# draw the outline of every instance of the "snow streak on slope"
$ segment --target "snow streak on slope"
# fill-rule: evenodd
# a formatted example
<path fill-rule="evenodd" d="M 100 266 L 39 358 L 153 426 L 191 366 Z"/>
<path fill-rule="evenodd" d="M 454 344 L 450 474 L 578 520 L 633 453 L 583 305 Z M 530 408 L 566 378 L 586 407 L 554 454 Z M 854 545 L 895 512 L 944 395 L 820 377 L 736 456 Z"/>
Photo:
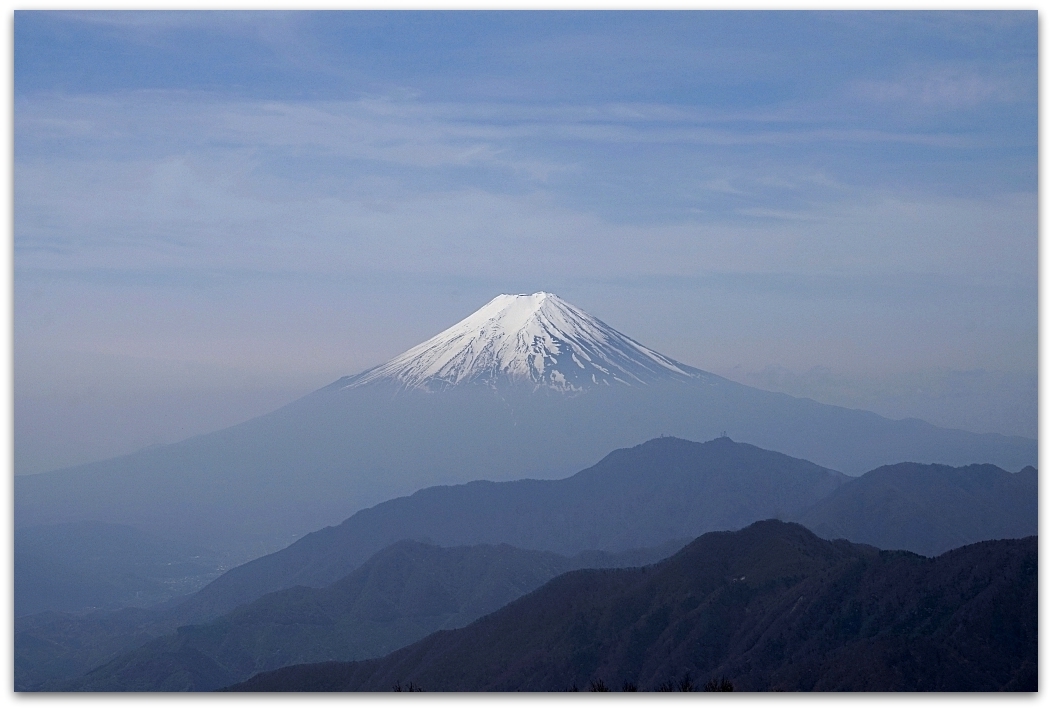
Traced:
<path fill-rule="evenodd" d="M 438 390 L 465 383 L 478 383 L 494 386 L 504 383 L 524 384 L 564 391 L 579 391 L 591 386 L 612 384 L 641 385 L 665 379 L 692 379 L 704 377 L 705 373 L 672 360 L 642 345 L 552 294 L 541 292 L 530 295 L 500 295 L 454 326 L 383 364 L 351 379 L 344 387 L 353 387 L 377 381 L 393 381 L 407 389 Z"/>

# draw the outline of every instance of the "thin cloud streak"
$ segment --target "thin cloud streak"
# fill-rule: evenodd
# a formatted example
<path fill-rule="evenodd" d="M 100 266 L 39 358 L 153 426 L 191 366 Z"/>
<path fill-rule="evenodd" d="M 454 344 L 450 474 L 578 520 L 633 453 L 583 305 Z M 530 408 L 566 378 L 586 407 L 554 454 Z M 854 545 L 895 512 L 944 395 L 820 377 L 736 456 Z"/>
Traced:
<path fill-rule="evenodd" d="M 719 123 L 742 122 L 741 118 L 705 119 L 694 117 L 673 107 L 647 106 L 648 115 L 619 111 L 617 106 L 586 106 L 551 109 L 510 106 L 479 111 L 476 107 L 445 104 L 435 107 L 417 102 L 364 100 L 345 102 L 212 101 L 206 94 L 147 92 L 126 97 L 53 97 L 18 100 L 17 123 L 20 142 L 73 139 L 96 143 L 125 140 L 141 134 L 144 125 L 160 123 L 200 142 L 233 140 L 279 146 L 314 146 L 347 155 L 430 165 L 442 163 L 464 164 L 461 141 L 504 141 L 524 138 L 586 141 L 600 143 L 690 143 L 704 145 L 782 145 L 817 142 L 899 143 L 950 148 L 977 147 L 975 138 L 947 133 L 900 132 L 861 128 L 821 128 L 802 120 L 796 129 L 768 130 L 752 128 L 773 119 L 757 115 L 746 119 L 748 126 L 735 129 L 681 124 L 702 122 Z M 402 145 L 442 145 L 457 144 L 442 155 L 421 159 L 412 152 L 399 150 Z M 776 122 L 784 124 L 794 119 L 782 116 Z M 549 120 L 538 121 L 538 113 L 547 114 Z M 180 106 L 176 115 L 170 113 L 173 104 Z M 500 116 L 500 122 L 483 120 Z"/>

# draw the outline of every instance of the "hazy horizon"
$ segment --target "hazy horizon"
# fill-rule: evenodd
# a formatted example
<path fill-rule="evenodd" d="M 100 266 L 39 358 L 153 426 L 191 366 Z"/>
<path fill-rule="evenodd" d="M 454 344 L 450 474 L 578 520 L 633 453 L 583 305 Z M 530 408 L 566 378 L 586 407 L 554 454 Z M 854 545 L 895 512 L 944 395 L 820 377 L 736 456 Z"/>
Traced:
<path fill-rule="evenodd" d="M 1037 437 L 1037 13 L 463 13 L 17 12 L 14 23 L 14 345 L 15 473 L 24 474 L 105 458 L 233 425 L 393 357 L 468 315 L 500 292 L 551 291 L 664 355 L 740 382 L 835 404 L 976 431 Z"/>

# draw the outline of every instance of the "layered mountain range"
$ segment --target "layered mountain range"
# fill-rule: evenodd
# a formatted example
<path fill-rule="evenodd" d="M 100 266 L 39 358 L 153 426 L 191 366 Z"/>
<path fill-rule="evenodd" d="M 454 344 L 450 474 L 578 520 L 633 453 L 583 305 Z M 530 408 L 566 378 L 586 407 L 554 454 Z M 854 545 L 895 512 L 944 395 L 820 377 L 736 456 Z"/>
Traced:
<path fill-rule="evenodd" d="M 100 665 L 106 654 L 69 651 L 64 655 L 69 667 L 91 672 L 58 682 L 47 678 L 48 667 L 28 666 L 19 669 L 19 686 L 43 690 L 149 691 L 168 690 L 213 690 L 248 678 L 258 672 L 297 663 L 338 659 L 363 659 L 381 656 L 442 628 L 459 628 L 531 591 L 557 575 L 576 569 L 636 566 L 657 561 L 677 551 L 683 543 L 615 554 L 593 551 L 569 557 L 549 552 L 525 550 L 507 545 L 479 545 L 444 548 L 404 539 L 382 550 L 346 576 L 322 588 L 297 585 L 265 595 L 205 623 L 182 626 Z M 52 637 L 56 627 L 37 626 L 21 631 L 22 639 Z M 159 631 L 169 619 L 158 613 L 153 628 Z"/>
<path fill-rule="evenodd" d="M 823 535 L 935 555 L 957 546 L 995 538 L 1028 536 L 1037 533 L 1037 471 L 1029 467 L 1014 474 L 986 464 L 961 467 L 909 464 L 882 467 L 855 479 L 811 463 L 721 437 L 703 444 L 665 437 L 607 455 L 597 464 L 566 479 L 547 481 L 478 482 L 429 488 L 358 512 L 339 525 L 315 531 L 283 550 L 239 566 L 187 598 L 152 608 L 78 614 L 48 612 L 15 619 L 15 680 L 18 690 L 204 690 L 247 679 L 252 673 L 291 663 L 369 658 L 420 639 L 435 630 L 463 626 L 567 570 L 649 564 L 679 548 L 685 540 L 709 531 L 735 529 L 772 516 L 800 520 Z M 74 557 L 84 549 L 71 539 L 60 559 Z M 894 594 L 912 594 L 906 584 Z M 48 536 L 54 555 L 56 533 Z"/>
<path fill-rule="evenodd" d="M 1013 471 L 1038 462 L 1036 440 L 938 428 L 918 420 L 894 421 L 872 414 L 751 388 L 686 365 L 653 351 L 552 294 L 502 295 L 451 328 L 374 369 L 338 381 L 272 413 L 218 432 L 102 462 L 15 479 L 15 527 L 92 521 L 133 526 L 156 535 L 217 550 L 234 563 L 277 550 L 321 526 L 336 524 L 360 509 L 429 486 L 478 480 L 553 479 L 571 475 L 613 450 L 665 435 L 705 441 L 724 431 L 736 439 L 812 461 L 820 466 L 854 476 L 881 465 L 910 461 L 954 465 L 988 462 Z"/>
<path fill-rule="evenodd" d="M 1037 538 L 976 543 L 933 559 L 839 541 L 823 541 L 799 525 L 765 520 L 740 531 L 705 534 L 666 561 L 638 569 L 581 571 L 564 574 L 535 591 L 464 628 L 437 633 L 382 658 L 358 662 L 299 665 L 264 673 L 231 688 L 243 691 L 384 691 L 409 685 L 431 691 L 555 691 L 602 686 L 615 689 L 658 690 L 723 678 L 734 690 L 969 691 L 1037 690 Z"/>

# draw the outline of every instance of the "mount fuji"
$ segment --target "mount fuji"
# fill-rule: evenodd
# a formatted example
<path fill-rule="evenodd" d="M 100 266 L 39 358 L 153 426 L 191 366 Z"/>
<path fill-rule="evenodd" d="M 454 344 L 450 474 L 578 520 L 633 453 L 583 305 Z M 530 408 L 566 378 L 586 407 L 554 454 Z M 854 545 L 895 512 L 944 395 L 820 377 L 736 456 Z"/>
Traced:
<path fill-rule="evenodd" d="M 578 392 L 594 386 L 615 384 L 638 386 L 660 381 L 704 378 L 707 374 L 666 357 L 629 338 L 553 294 L 540 292 L 530 295 L 501 294 L 464 320 L 384 364 L 348 379 L 342 387 L 351 388 L 375 382 L 389 381 L 407 389 L 434 391 L 465 384 L 483 384 L 494 388 L 523 385 L 565 392 Z"/>
<path fill-rule="evenodd" d="M 868 412 L 832 406 L 748 387 L 663 356 L 552 294 L 500 295 L 454 326 L 385 363 L 354 376 L 345 377 L 274 412 L 217 432 L 91 464 L 15 479 L 15 527 L 85 520 L 119 523 L 226 552 L 231 560 L 245 560 L 279 549 L 304 534 L 341 521 L 362 508 L 429 486 L 483 479 L 562 478 L 591 465 L 610 452 L 666 434 L 702 442 L 721 434 L 853 475 L 900 461 L 949 464 L 992 463 L 1011 471 L 1037 464 L 1037 440 L 939 428 L 915 419 L 893 421 Z"/>

